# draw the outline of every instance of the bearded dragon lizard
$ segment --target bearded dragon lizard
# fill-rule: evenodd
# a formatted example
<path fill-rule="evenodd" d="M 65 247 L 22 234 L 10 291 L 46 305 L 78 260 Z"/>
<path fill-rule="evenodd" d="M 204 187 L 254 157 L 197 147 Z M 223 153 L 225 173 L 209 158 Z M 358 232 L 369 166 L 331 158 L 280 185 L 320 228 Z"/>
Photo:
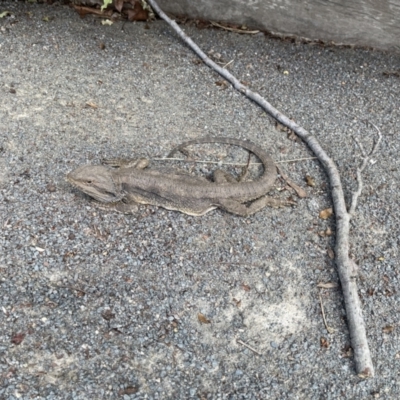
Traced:
<path fill-rule="evenodd" d="M 231 176 L 219 170 L 214 172 L 214 181 L 210 181 L 204 178 L 196 177 L 179 171 L 169 174 L 156 170 L 146 168 L 150 161 L 143 158 L 127 164 L 119 162 L 113 165 L 120 168 L 98 165 L 85 165 L 79 167 L 67 175 L 67 179 L 72 185 L 101 203 L 106 203 L 114 209 L 126 213 L 136 211 L 137 203 L 155 205 L 171 210 L 176 210 L 189 215 L 200 216 L 214 209 L 219 208 L 234 214 L 246 217 L 257 212 L 266 206 L 277 207 L 294 203 L 275 199 L 266 195 L 272 187 L 277 177 L 277 169 L 273 160 L 265 151 L 250 141 L 221 137 L 206 137 L 183 143 L 171 152 L 169 156 L 189 145 L 207 143 L 221 143 L 239 146 L 255 154 L 260 160 L 264 168 L 262 176 L 254 181 L 238 182 Z"/>

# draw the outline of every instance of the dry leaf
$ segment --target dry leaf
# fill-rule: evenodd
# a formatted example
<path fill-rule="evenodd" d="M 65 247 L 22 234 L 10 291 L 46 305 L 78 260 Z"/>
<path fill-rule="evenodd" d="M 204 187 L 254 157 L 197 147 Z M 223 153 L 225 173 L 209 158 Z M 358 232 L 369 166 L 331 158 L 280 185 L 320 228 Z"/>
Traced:
<path fill-rule="evenodd" d="M 124 1 L 125 0 L 115 0 L 114 3 L 115 9 L 119 12 L 121 12 L 123 7 Z"/>
<path fill-rule="evenodd" d="M 305 178 L 307 185 L 311 187 L 315 187 L 315 179 L 312 177 L 308 175 L 306 175 Z"/>
<path fill-rule="evenodd" d="M 90 102 L 86 102 L 85 105 L 85 106 L 90 107 L 94 109 L 97 109 L 98 108 L 97 104 L 93 103 L 95 102 L 88 101 Z"/>
<path fill-rule="evenodd" d="M 48 192 L 52 193 L 56 191 L 56 185 L 55 185 L 51 183 L 49 183 L 49 185 L 48 183 L 46 187 L 47 191 L 50 191 Z"/>
<path fill-rule="evenodd" d="M 241 300 L 236 300 L 238 299 L 233 298 L 233 300 L 236 306 L 239 307 L 241 306 Z"/>
<path fill-rule="evenodd" d="M 385 326 L 383 329 L 382 327 L 382 332 L 388 334 L 393 332 L 394 330 L 394 326 L 392 325 L 389 325 Z"/>
<path fill-rule="evenodd" d="M 138 392 L 139 388 L 138 386 L 128 386 L 124 389 L 121 389 L 118 393 L 120 396 L 134 394 Z"/>
<path fill-rule="evenodd" d="M 385 289 L 385 295 L 386 297 L 390 297 L 393 296 L 394 292 L 393 291 L 389 289 Z"/>
<path fill-rule="evenodd" d="M 334 252 L 332 248 L 328 247 L 327 250 L 328 257 L 332 260 L 336 257 L 335 256 Z"/>
<path fill-rule="evenodd" d="M 324 231 L 320 231 L 318 234 L 322 237 L 330 236 L 332 235 L 332 231 L 329 227 Z"/>
<path fill-rule="evenodd" d="M 216 85 L 221 87 L 223 89 L 227 88 L 228 86 L 227 82 L 223 80 L 219 80 L 221 81 L 216 81 L 215 83 Z"/>
<path fill-rule="evenodd" d="M 275 122 L 275 126 L 276 130 L 287 132 L 288 132 L 288 128 L 285 126 L 279 123 L 280 122 Z"/>
<path fill-rule="evenodd" d="M 123 10 L 127 13 L 129 22 L 130 21 L 147 21 L 147 20 L 149 16 L 148 11 L 143 9 L 141 2 L 136 0 L 131 0 L 131 4 L 133 5 L 133 9 L 129 9 Z"/>
<path fill-rule="evenodd" d="M 136 386 L 127 386 L 129 387 L 125 388 L 124 393 L 128 395 L 133 394 L 138 392 L 139 388 Z"/>
<path fill-rule="evenodd" d="M 250 286 L 246 284 L 242 284 L 242 289 L 246 291 L 250 291 L 251 290 Z"/>
<path fill-rule="evenodd" d="M 329 345 L 329 341 L 324 337 L 321 337 L 320 340 L 320 344 L 322 348 L 328 348 L 330 344 Z"/>
<path fill-rule="evenodd" d="M 338 284 L 334 282 L 330 282 L 324 283 L 321 282 L 317 284 L 317 287 L 322 288 L 329 289 L 333 288 L 337 288 L 338 286 Z"/>
<path fill-rule="evenodd" d="M 343 354 L 342 353 L 343 358 L 348 358 L 352 356 L 353 354 L 353 350 L 351 346 L 350 345 L 346 345 L 342 350 Z"/>
<path fill-rule="evenodd" d="M 205 317 L 202 313 L 198 313 L 198 321 L 202 324 L 210 324 L 211 322 L 210 320 Z"/>
<path fill-rule="evenodd" d="M 11 339 L 11 343 L 17 345 L 21 344 L 24 339 L 26 335 L 25 333 L 18 333 L 14 335 L 13 335 Z"/>
<path fill-rule="evenodd" d="M 332 208 L 328 208 L 323 210 L 319 213 L 319 216 L 320 218 L 325 220 L 329 218 L 333 214 L 333 210 Z"/>
<path fill-rule="evenodd" d="M 279 149 L 280 153 L 285 154 L 287 154 L 289 152 L 289 148 L 285 146 L 281 146 Z"/>
<path fill-rule="evenodd" d="M 104 319 L 108 321 L 114 318 L 115 318 L 115 314 L 109 309 L 106 310 L 101 314 Z"/>
<path fill-rule="evenodd" d="M 296 142 L 300 142 L 300 139 L 293 131 L 289 130 L 288 133 L 288 139 Z"/>

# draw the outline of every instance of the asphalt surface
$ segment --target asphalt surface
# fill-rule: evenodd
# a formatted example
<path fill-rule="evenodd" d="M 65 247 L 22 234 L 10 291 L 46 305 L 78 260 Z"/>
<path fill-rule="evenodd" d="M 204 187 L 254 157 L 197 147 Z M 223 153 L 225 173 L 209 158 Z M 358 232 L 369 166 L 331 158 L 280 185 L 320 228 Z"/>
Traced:
<path fill-rule="evenodd" d="M 229 62 L 231 72 L 316 136 L 341 170 L 347 199 L 356 185 L 356 166 L 361 159 L 355 136 L 368 151 L 376 134 L 363 120 L 368 119 L 380 128 L 384 137 L 379 152 L 363 175 L 364 188 L 352 226 L 351 254 L 360 266 L 358 285 L 377 377 L 364 381 L 355 374 L 342 296 L 331 252 L 334 245 L 334 221 L 319 218 L 319 211 L 330 207 L 329 187 L 323 170 L 306 146 L 275 127 L 273 121 L 254 104 L 222 83 L 222 79 L 201 63 L 164 22 L 101 25 L 101 20 L 90 16 L 83 20 L 69 7 L 1 2 L 0 9 L 12 14 L 0 19 L 0 399 L 392 399 L 400 397 L 399 282 L 399 177 L 400 77 L 386 73 L 400 69 L 400 56 L 375 51 L 286 42 L 258 35 L 240 35 L 219 30 L 182 26 L 197 44 L 224 65 Z M 197 218 L 151 206 L 140 206 L 133 216 L 100 209 L 65 181 L 65 174 L 83 163 L 99 163 L 102 158 L 146 156 L 152 159 L 162 157 L 182 141 L 210 134 L 247 138 L 267 149 L 293 179 L 308 191 L 308 198 L 296 200 L 298 206 L 264 210 L 246 219 L 217 210 Z M 196 159 L 246 163 L 248 155 L 240 149 L 226 146 L 199 146 L 191 151 Z M 215 165 L 152 161 L 151 168 L 185 168 L 195 174 L 208 175 Z M 283 181 L 278 179 L 274 195 L 296 198 Z M 320 295 L 328 324 L 335 330 L 328 334 L 321 315 Z M 333 289 L 319 289 L 318 283 L 332 283 Z M 306 186 L 305 176 L 311 176 L 316 186 Z"/>

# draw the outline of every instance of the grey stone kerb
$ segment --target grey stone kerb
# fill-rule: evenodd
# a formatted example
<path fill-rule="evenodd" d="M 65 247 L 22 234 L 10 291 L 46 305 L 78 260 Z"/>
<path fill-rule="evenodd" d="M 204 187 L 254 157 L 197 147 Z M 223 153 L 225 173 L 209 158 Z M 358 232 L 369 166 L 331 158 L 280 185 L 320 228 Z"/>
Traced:
<path fill-rule="evenodd" d="M 275 34 L 293 36 L 342 44 L 364 46 L 400 52 L 400 0 L 302 0 L 159 0 L 159 4 L 165 12 L 178 16 L 185 16 L 191 18 L 234 23 L 246 25 L 248 27 L 268 31 Z"/>

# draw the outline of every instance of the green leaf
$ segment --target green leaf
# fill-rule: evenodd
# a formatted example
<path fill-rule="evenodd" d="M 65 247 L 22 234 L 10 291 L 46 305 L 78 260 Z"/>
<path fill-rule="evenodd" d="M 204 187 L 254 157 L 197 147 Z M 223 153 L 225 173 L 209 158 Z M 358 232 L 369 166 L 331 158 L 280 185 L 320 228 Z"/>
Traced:
<path fill-rule="evenodd" d="M 101 7 L 101 11 L 102 11 L 108 7 L 108 5 L 112 4 L 112 0 L 103 0 L 103 5 Z"/>

